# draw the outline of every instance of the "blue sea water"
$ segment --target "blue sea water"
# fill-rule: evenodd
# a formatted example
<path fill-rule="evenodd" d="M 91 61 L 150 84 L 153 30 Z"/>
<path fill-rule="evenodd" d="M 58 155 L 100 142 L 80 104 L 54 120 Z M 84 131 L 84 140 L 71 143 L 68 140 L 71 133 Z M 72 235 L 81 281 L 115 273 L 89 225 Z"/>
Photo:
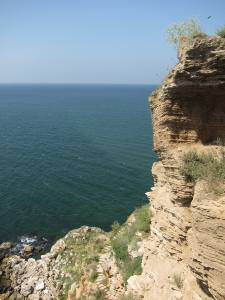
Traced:
<path fill-rule="evenodd" d="M 53 240 L 63 235 L 69 230 L 85 224 L 102 228 L 108 230 L 115 219 L 122 223 L 131 211 L 147 201 L 144 194 L 152 184 L 150 169 L 155 156 L 152 150 L 152 133 L 148 97 L 155 86 L 139 85 L 0 85 L 0 241 L 13 240 L 22 235 L 38 235 Z"/>

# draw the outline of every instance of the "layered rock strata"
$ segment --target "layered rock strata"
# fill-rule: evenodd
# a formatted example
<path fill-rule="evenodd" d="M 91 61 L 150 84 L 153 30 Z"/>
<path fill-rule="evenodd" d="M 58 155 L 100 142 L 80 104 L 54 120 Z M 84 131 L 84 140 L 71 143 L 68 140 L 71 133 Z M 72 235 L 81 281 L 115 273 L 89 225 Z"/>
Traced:
<path fill-rule="evenodd" d="M 135 283 L 131 277 L 128 287 L 130 291 L 147 299 L 155 300 L 180 299 L 216 299 L 220 300 L 225 299 L 225 194 L 219 195 L 207 189 L 207 182 L 188 183 L 182 174 L 183 154 L 192 150 L 217 153 L 223 146 L 218 147 L 225 139 L 225 39 L 218 37 L 211 37 L 202 39 L 196 39 L 190 46 L 183 41 L 179 53 L 179 62 L 174 68 L 159 88 L 150 98 L 150 104 L 152 112 L 154 139 L 154 147 L 159 157 L 159 161 L 154 164 L 152 171 L 155 182 L 151 192 L 147 193 L 150 201 L 153 215 L 151 227 L 151 235 L 145 246 L 145 253 L 143 261 L 143 274 L 135 278 Z"/>

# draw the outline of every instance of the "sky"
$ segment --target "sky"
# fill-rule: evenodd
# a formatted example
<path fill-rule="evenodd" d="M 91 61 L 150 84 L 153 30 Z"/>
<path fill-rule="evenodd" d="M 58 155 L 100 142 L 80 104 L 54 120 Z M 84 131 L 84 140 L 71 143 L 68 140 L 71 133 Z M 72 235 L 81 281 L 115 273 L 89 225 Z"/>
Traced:
<path fill-rule="evenodd" d="M 0 0 L 0 83 L 99 83 L 144 84 L 159 83 L 176 62 L 176 50 L 167 43 L 165 31 L 173 22 L 179 22 L 192 17 L 199 19 L 205 32 L 212 34 L 220 27 L 225 24 L 225 0 L 92 0 Z"/>

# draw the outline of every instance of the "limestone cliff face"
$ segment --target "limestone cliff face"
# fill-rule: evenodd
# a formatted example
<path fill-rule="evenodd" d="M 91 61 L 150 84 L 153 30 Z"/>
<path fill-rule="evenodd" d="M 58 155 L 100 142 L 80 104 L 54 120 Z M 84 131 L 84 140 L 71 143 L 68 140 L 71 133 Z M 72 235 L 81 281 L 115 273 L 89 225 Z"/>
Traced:
<path fill-rule="evenodd" d="M 202 39 L 196 39 L 191 46 L 183 41 L 179 53 L 179 62 L 165 80 L 161 86 L 150 98 L 150 104 L 152 111 L 154 138 L 154 147 L 159 156 L 159 162 L 155 163 L 152 170 L 155 182 L 151 192 L 147 193 L 150 202 L 153 215 L 151 227 L 151 235 L 145 246 L 142 275 L 129 280 L 128 289 L 134 293 L 141 295 L 146 299 L 156 300 L 173 299 L 225 299 L 225 195 L 217 195 L 211 192 L 207 192 L 206 183 L 200 181 L 195 185 L 187 182 L 181 174 L 182 157 L 184 153 L 192 149 L 200 151 L 218 150 L 217 142 L 225 139 L 225 39 L 217 37 Z"/>

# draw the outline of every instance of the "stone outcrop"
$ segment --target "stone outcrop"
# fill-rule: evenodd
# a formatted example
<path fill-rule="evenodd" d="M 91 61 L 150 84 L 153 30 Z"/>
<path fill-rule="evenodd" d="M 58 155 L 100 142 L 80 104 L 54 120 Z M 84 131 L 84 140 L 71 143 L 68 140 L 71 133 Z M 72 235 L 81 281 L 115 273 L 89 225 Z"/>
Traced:
<path fill-rule="evenodd" d="M 217 195 L 207 192 L 203 182 L 197 182 L 193 199 L 191 204 L 192 216 L 193 219 L 192 224 L 192 231 L 190 234 L 190 242 L 192 246 L 192 259 L 190 262 L 190 267 L 202 286 L 202 288 L 210 292 L 215 299 L 225 299 L 225 220 L 225 194 Z"/>
<path fill-rule="evenodd" d="M 140 274 L 141 266 L 141 258 L 143 254 L 142 243 L 146 234 L 145 229 L 148 229 L 149 219 L 146 228 L 144 228 L 136 225 L 137 220 L 135 211 L 124 224 L 115 226 L 112 232 L 105 232 L 98 228 L 85 226 L 71 231 L 64 237 L 56 242 L 48 253 L 44 254 L 38 259 L 28 258 L 10 253 L 11 243 L 4 243 L 0 245 L 0 253 L 2 254 L 0 258 L 0 300 L 4 300 L 8 299 L 13 300 L 54 300 L 58 299 L 73 300 L 79 299 L 90 300 L 97 300 L 101 299 L 110 300 L 117 300 L 121 298 L 126 291 L 123 266 L 128 266 L 127 258 L 131 264 L 139 258 Z M 115 251 L 113 246 L 116 242 L 119 247 L 118 251 L 123 251 L 123 255 L 128 254 L 124 258 L 125 262 L 118 261 Z M 124 246 L 123 239 L 129 234 L 128 242 Z M 148 206 L 143 208 L 146 213 L 149 214 Z"/>
<path fill-rule="evenodd" d="M 137 278 L 139 288 L 129 283 L 128 289 L 147 300 L 186 299 L 216 299 L 220 300 L 225 299 L 225 194 L 218 195 L 207 188 L 207 182 L 199 181 L 196 185 L 186 181 L 181 171 L 184 153 L 193 150 L 217 153 L 222 146 L 217 146 L 225 140 L 225 39 L 218 37 L 211 37 L 202 39 L 196 39 L 190 46 L 183 40 L 179 53 L 179 62 L 174 68 L 159 88 L 150 98 L 152 112 L 154 139 L 154 147 L 160 159 L 153 165 L 154 187 L 147 195 L 151 203 L 151 208 L 153 216 L 151 226 L 151 236 L 145 244 L 145 253 L 143 261 L 143 274 Z M 144 289 L 139 287 L 148 285 Z"/>
<path fill-rule="evenodd" d="M 55 279 L 59 276 L 60 269 L 55 267 L 60 259 L 60 255 L 65 249 L 65 243 L 62 239 L 57 241 L 48 254 L 42 256 L 42 259 L 35 260 L 34 258 L 30 258 L 27 260 L 22 257 L 17 255 L 13 255 L 8 253 L 2 261 L 0 265 L 0 274 L 1 272 L 0 281 L 0 299 L 8 299 L 12 300 L 21 299 L 26 299 L 35 300 L 41 299 L 45 300 L 52 299 L 56 299 L 58 293 L 55 282 L 56 283 Z"/>

